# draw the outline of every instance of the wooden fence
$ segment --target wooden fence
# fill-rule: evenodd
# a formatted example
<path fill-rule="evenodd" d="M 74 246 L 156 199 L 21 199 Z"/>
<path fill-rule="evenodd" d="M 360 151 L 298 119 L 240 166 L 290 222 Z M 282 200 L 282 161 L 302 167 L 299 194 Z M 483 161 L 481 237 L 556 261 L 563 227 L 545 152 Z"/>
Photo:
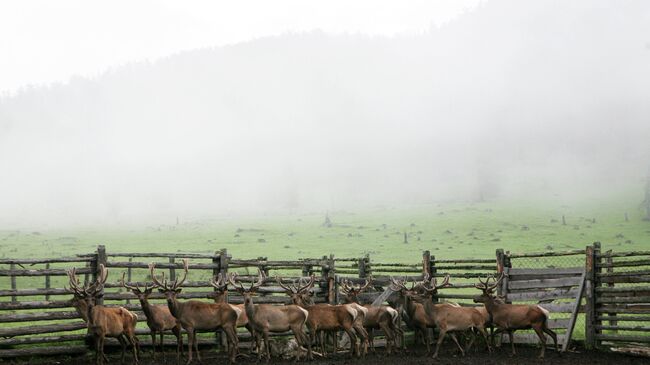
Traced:
<path fill-rule="evenodd" d="M 332 255 L 305 259 L 276 261 L 261 257 L 246 259 L 233 258 L 224 250 L 209 254 L 185 253 L 114 253 L 99 245 L 96 252 L 73 257 L 50 259 L 0 259 L 0 279 L 10 285 L 0 287 L 0 357 L 85 353 L 85 325 L 70 302 L 71 296 L 64 288 L 67 283 L 66 269 L 75 267 L 85 282 L 95 279 L 100 262 L 109 268 L 109 280 L 105 287 L 104 304 L 110 306 L 120 305 L 136 312 L 140 322 L 145 322 L 145 317 L 135 296 L 121 287 L 118 281 L 124 271 L 128 282 L 143 285 L 151 280 L 147 268 L 148 262 L 156 262 L 156 269 L 172 279 L 182 272 L 182 257 L 190 260 L 188 279 L 179 298 L 207 300 L 214 290 L 208 280 L 217 273 L 237 272 L 241 280 L 255 280 L 258 270 L 263 270 L 270 278 L 255 299 L 257 303 L 287 303 L 289 299 L 275 281 L 275 276 L 280 275 L 288 282 L 314 274 L 318 277 L 315 289 L 316 302 L 339 303 L 339 284 L 344 278 L 359 284 L 372 275 L 375 290 L 364 295 L 368 303 L 385 289 L 391 276 L 421 281 L 424 271 L 440 278 L 448 273 L 454 286 L 441 290 L 436 300 L 458 302 L 462 305 L 477 305 L 472 301 L 478 293 L 473 287 L 478 278 L 503 271 L 536 268 L 541 269 L 582 266 L 585 270 L 586 283 L 584 303 L 576 308 L 583 316 L 585 344 L 593 347 L 625 342 L 650 342 L 650 328 L 637 324 L 650 321 L 650 252 L 623 253 L 601 252 L 599 243 L 584 250 L 516 254 L 499 249 L 492 258 L 438 258 L 426 251 L 411 262 L 403 263 L 372 261 L 369 256 L 357 258 L 339 258 Z M 529 298 L 521 291 L 515 293 L 506 286 L 500 294 L 509 294 L 514 301 L 541 300 L 534 295 Z M 143 345 L 150 345 L 146 323 L 139 323 L 137 331 Z M 212 344 L 222 342 L 211 335 L 201 337 L 201 343 Z M 242 297 L 232 292 L 229 298 L 230 303 L 242 303 Z M 152 302 L 165 302 L 158 293 L 151 295 Z M 240 339 L 245 346 L 248 340 L 248 333 L 240 332 Z M 570 289 L 573 295 L 581 289 L 572 285 Z M 634 331 L 639 335 L 630 335 L 626 331 Z M 169 344 L 176 344 L 169 335 Z M 630 268 L 641 268 L 633 271 L 625 271 Z"/>

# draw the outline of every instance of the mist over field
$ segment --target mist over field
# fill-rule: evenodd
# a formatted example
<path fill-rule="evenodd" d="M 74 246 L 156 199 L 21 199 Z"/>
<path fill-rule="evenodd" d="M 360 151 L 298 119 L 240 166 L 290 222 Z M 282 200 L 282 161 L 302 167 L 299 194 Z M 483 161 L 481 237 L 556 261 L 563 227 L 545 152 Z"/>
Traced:
<path fill-rule="evenodd" d="M 639 204 L 650 164 L 650 3 L 643 1 L 539 1 L 489 0 L 449 22 L 420 34 L 373 36 L 358 34 L 332 34 L 317 30 L 265 37 L 227 46 L 184 51 L 158 60 L 120 65 L 95 77 L 75 77 L 64 83 L 24 88 L 0 97 L 0 228 L 40 224 L 60 225 L 162 221 L 229 214 L 323 212 L 367 207 L 499 199 L 589 199 L 594 201 L 622 191 L 638 192 Z"/>

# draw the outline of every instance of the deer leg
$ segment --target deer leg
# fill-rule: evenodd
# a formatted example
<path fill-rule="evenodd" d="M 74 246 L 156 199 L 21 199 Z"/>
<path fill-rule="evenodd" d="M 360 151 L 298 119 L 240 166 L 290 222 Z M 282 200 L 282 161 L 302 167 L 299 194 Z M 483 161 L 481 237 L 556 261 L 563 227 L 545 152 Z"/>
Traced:
<path fill-rule="evenodd" d="M 512 353 L 513 356 L 516 355 L 515 346 L 514 347 L 513 331 L 511 330 L 507 330 L 508 334 L 510 343 L 511 343 Z"/>
<path fill-rule="evenodd" d="M 238 340 L 236 332 L 236 327 L 232 326 L 229 326 L 223 329 L 226 332 L 227 340 L 229 347 L 229 360 L 231 364 L 234 364 L 236 360 L 236 355 L 238 351 Z"/>
<path fill-rule="evenodd" d="M 456 344 L 461 353 L 462 356 L 465 356 L 465 353 L 457 338 L 456 334 L 453 332 L 451 332 L 450 335 L 452 339 Z"/>
<path fill-rule="evenodd" d="M 190 364 L 192 361 L 192 350 L 194 335 L 194 329 L 192 328 L 186 328 L 188 340 L 188 359 L 186 363 L 186 364 Z"/>
<path fill-rule="evenodd" d="M 269 337 L 269 333 L 268 330 L 264 330 L 263 334 L 264 338 L 264 343 L 266 350 L 266 358 L 267 362 L 270 361 L 271 354 L 270 353 Z"/>
<path fill-rule="evenodd" d="M 442 343 L 446 334 L 447 330 L 442 328 L 440 330 L 439 336 L 434 354 L 433 353 L 433 358 L 437 358 L 440 346 Z"/>
<path fill-rule="evenodd" d="M 553 339 L 556 351 L 556 352 L 560 352 L 560 351 L 557 340 L 557 336 L 555 332 L 548 328 L 548 327 L 545 326 L 541 329 Z"/>
<path fill-rule="evenodd" d="M 364 325 L 359 324 L 354 327 L 355 331 L 360 339 L 359 342 L 360 350 L 361 352 L 361 356 L 365 357 L 368 351 L 368 333 L 363 326 Z"/>
<path fill-rule="evenodd" d="M 492 349 L 489 342 L 488 334 L 484 327 L 479 327 L 479 330 L 485 341 L 488 352 L 491 353 L 492 351 Z"/>
<path fill-rule="evenodd" d="M 390 328 L 390 326 L 386 323 L 380 323 L 379 325 L 383 332 L 384 332 L 386 340 L 386 352 L 389 356 L 392 352 L 392 344 L 394 340 L 393 333 L 393 332 Z M 371 349 L 372 349 L 374 353 L 374 342 L 373 329 L 370 329 L 368 333 L 369 337 L 369 341 L 371 345 Z"/>
<path fill-rule="evenodd" d="M 466 347 L 465 348 L 465 352 L 469 352 L 476 339 L 477 336 L 475 332 L 471 329 L 470 330 L 470 339 Z"/>
<path fill-rule="evenodd" d="M 164 343 L 164 331 L 163 329 L 160 333 L 160 351 L 162 355 L 164 361 L 165 358 Z"/>
<path fill-rule="evenodd" d="M 180 356 L 183 350 L 182 349 L 182 336 L 180 328 L 176 326 L 172 330 L 172 331 L 175 336 L 177 340 L 177 346 L 176 350 L 177 358 L 177 362 L 180 362 Z"/>
<path fill-rule="evenodd" d="M 156 345 L 156 335 L 155 331 L 152 330 L 150 334 L 151 335 L 152 343 L 152 359 L 155 360 L 155 355 L 156 349 L 155 351 Z"/>
<path fill-rule="evenodd" d="M 193 341 L 195 353 L 196 353 L 197 359 L 199 363 L 202 363 L 202 359 L 201 358 L 199 349 L 198 344 L 198 339 L 196 330 L 194 329 Z"/>
<path fill-rule="evenodd" d="M 356 352 L 358 356 L 358 349 L 357 345 L 356 336 L 351 328 L 344 328 L 344 330 L 348 336 L 350 340 L 350 354 L 353 359 Z"/>
<path fill-rule="evenodd" d="M 539 357 L 540 359 L 544 358 L 545 352 L 546 342 L 546 338 L 544 333 L 541 327 L 539 326 L 533 326 L 534 331 L 535 331 L 539 338 L 541 343 L 541 349 Z"/>
<path fill-rule="evenodd" d="M 121 364 L 124 364 L 125 352 L 126 352 L 127 342 L 123 335 L 118 335 L 117 338 L 122 348 L 121 361 L 120 359 Z"/>
<path fill-rule="evenodd" d="M 430 341 L 431 343 L 431 335 L 429 329 L 426 327 L 420 329 L 423 335 L 424 342 L 426 345 L 427 350 L 427 354 L 428 356 L 431 352 Z"/>
<path fill-rule="evenodd" d="M 95 343 L 96 357 L 95 361 L 97 365 L 103 365 L 104 360 L 105 356 L 103 352 L 103 348 L 101 338 L 100 336 L 95 336 Z M 108 362 L 108 360 L 105 361 Z"/>

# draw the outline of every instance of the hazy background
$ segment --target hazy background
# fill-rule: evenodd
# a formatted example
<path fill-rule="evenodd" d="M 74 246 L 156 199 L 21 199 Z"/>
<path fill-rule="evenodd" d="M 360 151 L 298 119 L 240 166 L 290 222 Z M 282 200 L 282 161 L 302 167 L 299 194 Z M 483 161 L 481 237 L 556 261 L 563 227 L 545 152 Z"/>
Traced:
<path fill-rule="evenodd" d="M 638 189 L 640 199 L 650 163 L 650 4 L 646 1 L 536 1 L 492 0 L 480 2 L 418 2 L 406 10 L 401 2 L 322 3 L 286 2 L 284 7 L 249 3 L 228 9 L 196 1 L 187 9 L 165 2 L 94 5 L 69 1 L 67 8 L 48 9 L 42 2 L 30 9 L 2 5 L 0 91 L 0 228 L 27 225 L 115 224 L 232 214 L 334 210 L 460 200 L 542 198 L 546 197 L 598 199 L 623 190 Z"/>

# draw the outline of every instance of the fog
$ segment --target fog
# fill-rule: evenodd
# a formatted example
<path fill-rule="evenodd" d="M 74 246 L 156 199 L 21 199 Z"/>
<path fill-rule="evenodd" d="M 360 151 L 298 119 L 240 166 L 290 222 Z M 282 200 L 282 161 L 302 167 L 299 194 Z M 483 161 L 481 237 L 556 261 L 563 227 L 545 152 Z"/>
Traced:
<path fill-rule="evenodd" d="M 317 212 L 368 207 L 550 196 L 599 198 L 620 190 L 642 188 L 650 166 L 650 4 L 646 1 L 538 1 L 490 0 L 449 22 L 420 34 L 373 36 L 361 34 L 330 34 L 324 31 L 292 32 L 225 46 L 180 52 L 151 62 L 136 62 L 116 67 L 95 77 L 76 77 L 62 83 L 26 88 L 0 99 L 0 228 L 27 225 L 113 224 L 246 214 Z"/>

